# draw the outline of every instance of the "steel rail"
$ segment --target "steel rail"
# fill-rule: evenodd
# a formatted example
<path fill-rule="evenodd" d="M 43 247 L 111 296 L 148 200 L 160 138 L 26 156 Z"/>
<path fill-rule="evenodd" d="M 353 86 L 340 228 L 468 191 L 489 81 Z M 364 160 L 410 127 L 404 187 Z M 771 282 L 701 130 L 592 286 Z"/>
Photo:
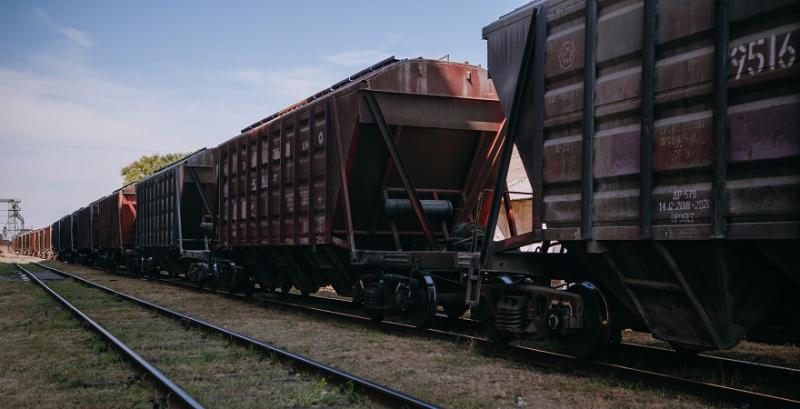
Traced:
<path fill-rule="evenodd" d="M 717 356 L 702 353 L 689 358 L 681 357 L 678 352 L 660 347 L 626 343 L 614 343 L 609 346 L 609 352 L 629 358 L 636 355 L 655 361 L 661 364 L 673 364 L 685 362 L 707 367 L 722 367 L 726 370 L 730 370 L 751 373 L 777 380 L 784 380 L 788 378 L 800 380 L 800 369 Z M 221 290 L 202 287 L 188 283 L 166 279 L 151 280 L 156 283 L 192 290 L 197 292 L 215 294 L 243 302 L 254 303 L 266 303 L 291 308 L 306 309 L 326 315 L 336 314 L 339 318 L 353 319 L 362 322 L 367 321 L 367 317 L 347 312 L 329 310 L 310 305 L 312 303 L 324 304 L 329 307 L 335 306 L 351 310 L 355 309 L 352 302 L 344 299 L 324 296 L 303 296 L 296 294 L 265 290 L 267 294 L 280 298 L 293 299 L 298 302 L 250 297 Z M 455 323 L 460 329 L 471 330 L 476 330 L 481 324 L 477 321 L 462 318 L 456 321 L 450 320 L 444 317 L 437 317 L 442 325 Z M 429 330 L 421 330 L 404 323 L 387 320 L 386 323 L 396 328 L 413 328 L 414 332 L 430 335 Z M 472 335 L 463 333 L 457 334 L 450 331 L 444 331 L 454 336 L 462 337 Z"/>
<path fill-rule="evenodd" d="M 164 316 L 181 321 L 213 333 L 222 334 L 239 343 L 254 347 L 260 351 L 300 365 L 311 372 L 319 373 L 344 385 L 352 385 L 379 401 L 392 407 L 415 408 L 438 408 L 438 406 L 352 374 L 305 357 L 276 347 L 245 335 L 217 325 L 170 309 L 118 291 L 75 275 L 47 265 L 35 263 L 39 266 L 74 280 L 89 287 L 98 289 L 121 298 L 127 301 L 152 310 Z"/>
<path fill-rule="evenodd" d="M 161 372 L 154 366 L 138 354 L 131 348 L 117 338 L 106 329 L 76 307 L 52 289 L 34 274 L 18 264 L 14 265 L 25 274 L 37 285 L 55 299 L 80 320 L 88 324 L 92 330 L 99 334 L 105 341 L 111 344 L 116 348 L 128 359 L 141 370 L 150 375 L 155 381 L 158 386 L 166 392 L 168 398 L 177 400 L 181 405 L 191 408 L 205 408 L 182 388 Z"/>
<path fill-rule="evenodd" d="M 249 297 L 244 295 L 206 287 L 201 287 L 197 285 L 172 279 L 156 278 L 157 279 L 143 278 L 145 280 L 199 292 L 215 294 L 241 301 L 262 301 L 266 303 L 286 303 L 304 305 L 314 308 L 311 304 L 316 303 L 323 304 L 329 307 L 334 307 L 352 311 L 359 311 L 361 307 L 346 299 L 326 296 L 308 295 L 303 295 L 292 293 L 280 292 L 276 290 L 262 289 L 264 295 L 278 298 L 279 300 L 268 299 L 257 297 Z M 459 329 L 470 330 L 480 330 L 480 322 L 471 319 L 461 318 L 454 320 L 448 318 L 445 314 L 437 313 L 436 317 L 436 323 L 442 327 L 435 327 L 436 328 L 457 326 Z M 357 312 L 352 315 L 361 315 Z"/>
<path fill-rule="evenodd" d="M 407 335 L 420 336 L 459 343 L 469 342 L 502 357 L 532 365 L 589 376 L 608 376 L 653 387 L 663 387 L 679 393 L 686 393 L 708 399 L 748 405 L 752 408 L 800 408 L 800 401 L 773 395 L 655 372 L 605 361 L 580 359 L 569 355 L 529 347 L 505 345 L 501 346 L 494 344 L 482 337 L 436 329 L 423 329 L 404 323 L 388 321 L 374 321 L 364 316 L 285 301 L 261 298 L 251 298 L 241 295 L 163 280 L 155 280 L 155 282 L 216 294 L 248 303 L 267 304 L 314 313 L 324 317 L 332 317 L 358 324 L 374 326 L 385 332 Z M 717 363 L 732 362 L 765 370 L 788 370 L 787 374 L 798 374 L 799 370 L 705 355 L 698 355 L 698 359 L 710 359 Z M 645 351 L 669 355 L 674 359 L 678 354 L 669 350 L 631 344 L 621 344 L 628 352 Z M 40 265 L 56 272 L 60 271 L 48 266 Z"/>
<path fill-rule="evenodd" d="M 705 354 L 699 354 L 681 359 L 678 352 L 661 347 L 626 343 L 620 343 L 612 345 L 614 353 L 629 357 L 638 354 L 657 361 L 661 364 L 673 364 L 685 362 L 689 362 L 696 365 L 708 367 L 719 367 L 734 371 L 738 371 L 753 376 L 766 377 L 772 380 L 784 381 L 788 379 L 800 381 L 800 369 L 776 365 Z"/>

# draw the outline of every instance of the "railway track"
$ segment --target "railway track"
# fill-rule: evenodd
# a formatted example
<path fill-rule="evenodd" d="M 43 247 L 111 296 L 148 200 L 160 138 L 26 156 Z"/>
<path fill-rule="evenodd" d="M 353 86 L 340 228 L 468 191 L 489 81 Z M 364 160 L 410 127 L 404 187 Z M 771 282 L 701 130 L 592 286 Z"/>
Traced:
<path fill-rule="evenodd" d="M 661 348 L 630 344 L 615 344 L 610 346 L 609 360 L 585 360 L 547 350 L 523 346 L 498 346 L 481 337 L 468 333 L 472 331 L 454 332 L 439 328 L 421 329 L 402 322 L 390 321 L 377 322 L 359 314 L 311 304 L 326 304 L 353 311 L 352 302 L 330 297 L 306 297 L 289 293 L 275 293 L 279 297 L 250 297 L 197 286 L 176 280 L 152 280 L 162 284 L 202 292 L 211 293 L 252 304 L 296 310 L 378 328 L 384 332 L 440 339 L 455 342 L 469 342 L 489 353 L 535 366 L 570 372 L 581 375 L 607 377 L 698 396 L 714 401 L 733 403 L 750 407 L 781 408 L 800 407 L 800 400 L 726 385 L 722 383 L 700 380 L 671 374 L 660 369 L 666 367 L 676 370 L 690 366 L 717 370 L 720 375 L 715 377 L 725 380 L 732 378 L 759 379 L 763 382 L 797 382 L 800 378 L 800 370 L 703 354 L 687 359 L 673 351 Z M 470 320 L 460 320 L 461 327 L 474 329 L 477 323 Z M 81 280 L 85 280 L 49 266 L 41 265 L 42 267 Z M 629 362 L 644 364 L 647 368 L 632 366 Z M 443 317 L 439 317 L 442 325 L 448 320 Z"/>
<path fill-rule="evenodd" d="M 115 347 L 120 353 L 141 371 L 147 374 L 152 381 L 162 390 L 168 398 L 181 406 L 192 408 L 203 408 L 203 406 L 182 388 L 156 368 L 156 367 L 134 351 L 131 347 L 121 341 L 105 328 L 99 324 L 51 288 L 33 273 L 20 265 L 14 264 L 18 269 L 35 284 L 40 287 L 81 321 L 85 323 L 95 332 L 108 343 Z"/>
<path fill-rule="evenodd" d="M 37 266 L 73 280 L 87 287 L 103 291 L 130 303 L 154 312 L 160 315 L 218 335 L 262 353 L 289 363 L 310 373 L 320 375 L 329 381 L 361 391 L 375 401 L 389 407 L 408 408 L 438 408 L 438 406 L 350 373 L 321 363 L 306 357 L 284 350 L 223 327 L 193 317 L 127 294 L 115 290 L 70 273 L 35 262 Z M 89 324 L 137 364 L 154 377 L 170 396 L 176 396 L 183 407 L 203 408 L 196 400 L 144 359 L 81 311 L 22 266 L 16 265 L 38 285 L 81 319 Z"/>

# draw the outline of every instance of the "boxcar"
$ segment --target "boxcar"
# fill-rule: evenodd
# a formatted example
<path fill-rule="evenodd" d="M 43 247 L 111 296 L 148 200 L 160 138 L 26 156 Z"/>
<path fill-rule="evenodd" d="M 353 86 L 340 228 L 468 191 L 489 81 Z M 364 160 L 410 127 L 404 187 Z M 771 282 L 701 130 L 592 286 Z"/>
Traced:
<path fill-rule="evenodd" d="M 534 221 L 527 234 L 493 245 L 495 252 L 538 241 L 563 243 L 568 255 L 530 255 L 532 269 L 545 269 L 540 284 L 550 279 L 587 280 L 593 284 L 575 288 L 567 311 L 553 300 L 553 307 L 539 312 L 531 301 L 540 294 L 551 300 L 549 288 L 501 291 L 490 299 L 504 318 L 526 312 L 550 323 L 544 330 L 564 333 L 585 330 L 588 344 L 602 338 L 607 326 L 628 326 L 627 316 L 676 347 L 695 350 L 730 348 L 777 310 L 786 316 L 797 316 L 797 306 L 788 295 L 799 291 L 800 271 L 793 254 L 800 245 L 800 92 L 797 53 L 800 42 L 800 8 L 797 0 L 761 1 L 569 1 L 536 2 L 503 17 L 483 30 L 488 43 L 489 69 L 509 119 L 509 138 L 517 145 L 533 187 Z M 497 330 L 528 335 L 525 318 L 507 326 L 498 319 Z"/>
<path fill-rule="evenodd" d="M 424 323 L 439 304 L 453 305 L 463 313 L 464 304 L 458 276 L 473 266 L 471 257 L 448 247 L 458 223 L 471 221 L 474 214 L 467 209 L 493 172 L 503 114 L 485 70 L 471 65 L 421 59 L 401 60 L 390 58 L 354 75 L 332 87 L 244 129 L 241 135 L 219 146 L 219 242 L 266 288 L 296 288 L 305 293 L 315 292 L 320 286 L 331 284 L 339 294 L 352 295 L 377 316 L 395 308 L 418 307 L 417 323 Z"/>

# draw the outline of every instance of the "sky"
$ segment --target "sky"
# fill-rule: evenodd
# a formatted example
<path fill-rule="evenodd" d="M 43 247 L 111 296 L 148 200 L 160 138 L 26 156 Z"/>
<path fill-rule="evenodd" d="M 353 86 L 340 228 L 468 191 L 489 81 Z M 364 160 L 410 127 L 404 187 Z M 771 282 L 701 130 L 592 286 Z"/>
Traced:
<path fill-rule="evenodd" d="M 78 1 L 0 2 L 0 198 L 20 198 L 27 227 L 39 228 L 117 189 L 123 182 L 118 170 L 144 154 L 182 152 L 215 146 L 237 134 L 241 128 L 316 92 L 388 56 L 439 58 L 449 54 L 450 60 L 486 65 L 485 43 L 481 38 L 481 28 L 526 2 L 517 0 L 405 1 L 320 1 L 270 2 L 148 1 L 122 2 Z"/>

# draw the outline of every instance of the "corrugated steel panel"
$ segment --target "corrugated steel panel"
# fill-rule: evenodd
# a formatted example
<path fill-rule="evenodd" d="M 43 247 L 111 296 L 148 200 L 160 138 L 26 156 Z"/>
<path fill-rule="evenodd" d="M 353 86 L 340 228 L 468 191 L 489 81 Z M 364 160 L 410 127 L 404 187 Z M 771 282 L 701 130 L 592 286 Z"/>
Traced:
<path fill-rule="evenodd" d="M 210 204 L 214 206 L 216 199 L 216 186 L 214 149 L 203 149 L 165 168 L 135 184 L 136 196 L 135 246 L 139 248 L 202 249 L 204 244 L 200 229 L 204 207 L 188 169 L 190 166 L 198 175 L 202 187 Z"/>
<path fill-rule="evenodd" d="M 60 219 L 58 223 L 59 232 L 58 237 L 58 247 L 59 251 L 70 251 L 73 249 L 72 224 L 72 215 L 68 215 Z"/>
<path fill-rule="evenodd" d="M 99 220 L 98 216 L 99 210 L 99 200 L 76 211 L 72 214 L 74 226 L 74 237 L 73 246 L 75 250 L 91 250 L 96 248 L 96 241 L 99 235 Z"/>

